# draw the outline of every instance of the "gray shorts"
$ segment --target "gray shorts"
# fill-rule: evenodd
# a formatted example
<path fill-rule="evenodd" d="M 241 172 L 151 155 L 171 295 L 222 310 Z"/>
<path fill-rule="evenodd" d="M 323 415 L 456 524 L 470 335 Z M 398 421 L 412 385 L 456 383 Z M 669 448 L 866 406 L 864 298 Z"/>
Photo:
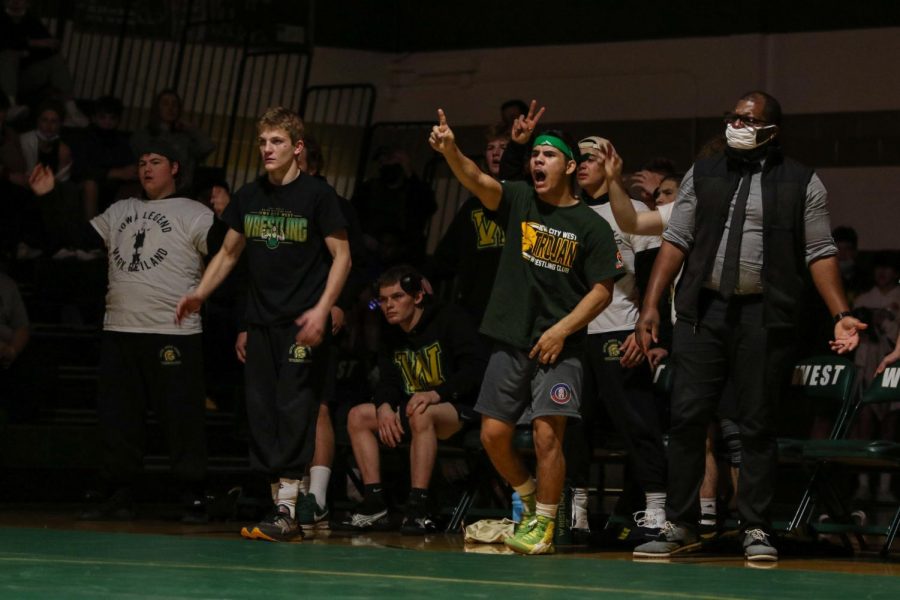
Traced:
<path fill-rule="evenodd" d="M 530 410 L 531 419 L 544 416 L 566 416 L 580 419 L 580 397 L 582 386 L 582 364 L 580 351 L 571 352 L 565 349 L 555 363 L 548 365 L 541 365 L 537 359 L 530 359 L 527 352 L 502 343 L 496 342 L 491 355 L 475 408 L 475 412 L 509 423 L 517 423 L 526 410 Z"/>

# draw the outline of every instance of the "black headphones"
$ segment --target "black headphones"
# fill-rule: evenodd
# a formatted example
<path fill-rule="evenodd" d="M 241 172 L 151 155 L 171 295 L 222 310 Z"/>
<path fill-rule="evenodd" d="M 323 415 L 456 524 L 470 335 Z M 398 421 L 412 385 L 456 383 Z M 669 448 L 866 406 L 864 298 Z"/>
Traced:
<path fill-rule="evenodd" d="M 401 277 L 399 281 L 401 287 L 408 295 L 414 295 L 422 291 L 423 291 L 422 278 L 420 274 L 413 272 L 409 272 Z"/>
<path fill-rule="evenodd" d="M 423 276 L 416 272 L 410 271 L 401 276 L 398 282 L 402 290 L 409 295 L 414 296 L 418 293 L 424 291 L 423 282 Z M 378 297 L 380 290 L 379 283 L 376 281 L 372 283 L 372 289 L 373 297 L 368 306 L 369 310 L 377 310 L 379 305 Z M 426 302 L 428 301 L 426 296 Z"/>

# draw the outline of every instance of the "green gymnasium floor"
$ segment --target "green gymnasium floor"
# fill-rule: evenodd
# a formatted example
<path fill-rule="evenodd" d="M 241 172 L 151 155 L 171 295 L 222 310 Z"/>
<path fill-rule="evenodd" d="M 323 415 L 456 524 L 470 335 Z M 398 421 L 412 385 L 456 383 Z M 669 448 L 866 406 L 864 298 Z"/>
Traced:
<path fill-rule="evenodd" d="M 289 544 L 242 541 L 233 528 L 187 533 L 188 528 L 159 525 L 158 530 L 169 529 L 169 533 L 114 533 L 84 529 L 38 529 L 17 527 L 5 520 L 0 532 L 0 599 L 57 598 L 73 599 L 146 598 L 519 598 L 603 597 L 607 598 L 800 599 L 900 599 L 900 569 L 897 562 L 832 560 L 823 562 L 783 560 L 778 566 L 764 570 L 743 566 L 742 561 L 710 557 L 666 564 L 635 563 L 624 553 L 563 554 L 541 558 L 466 552 L 460 536 L 438 536 L 428 541 L 383 533 L 379 538 L 333 536 L 329 540 Z"/>

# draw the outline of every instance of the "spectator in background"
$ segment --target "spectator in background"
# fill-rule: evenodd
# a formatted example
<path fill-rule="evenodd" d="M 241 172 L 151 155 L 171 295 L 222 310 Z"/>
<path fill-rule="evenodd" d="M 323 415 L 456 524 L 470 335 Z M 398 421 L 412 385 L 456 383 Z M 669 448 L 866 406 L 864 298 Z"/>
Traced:
<path fill-rule="evenodd" d="M 7 95 L 11 110 L 10 117 L 14 120 L 28 112 L 21 98 L 51 88 L 59 92 L 65 104 L 65 125 L 69 127 L 85 127 L 89 122 L 75 104 L 73 79 L 59 51 L 60 41 L 52 36 L 37 16 L 29 13 L 29 0 L 4 0 L 5 11 L 0 14 L 0 86 Z"/>
<path fill-rule="evenodd" d="M 69 181 L 71 175 L 72 157 L 71 150 L 67 144 L 61 140 L 60 135 L 64 112 L 62 106 L 51 100 L 42 103 L 37 110 L 36 128 L 21 135 L 20 140 L 22 152 L 25 162 L 25 168 L 28 173 L 32 172 L 35 166 L 40 163 L 53 171 L 55 179 L 59 182 Z"/>
<path fill-rule="evenodd" d="M 238 349 L 238 335 L 244 329 L 243 318 L 246 302 L 246 259 L 242 256 L 235 268 L 209 298 L 203 316 L 203 350 L 207 397 L 206 408 L 210 410 L 244 408 L 240 393 L 243 387 L 242 348 Z M 217 179 L 211 188 L 200 193 L 199 199 L 209 205 L 216 217 L 210 230 L 207 257 L 214 256 L 221 247 L 229 228 L 222 216 L 231 200 L 230 187 L 226 181 Z"/>
<path fill-rule="evenodd" d="M 631 197 L 643 202 L 652 210 L 656 210 L 656 202 L 657 192 L 662 182 L 667 176 L 674 175 L 676 171 L 674 162 L 667 158 L 659 157 L 653 159 L 646 163 L 637 171 L 630 176 L 628 184 Z"/>
<path fill-rule="evenodd" d="M 6 122 L 10 106 L 8 98 L 4 94 L 0 94 L 0 200 L 0 256 L 15 256 L 20 259 L 34 258 L 40 254 L 39 239 L 30 239 L 26 242 L 22 231 L 25 216 L 29 210 L 35 212 L 36 208 L 31 202 L 27 187 L 27 174 L 19 136 Z M 39 221 L 39 215 L 35 215 L 34 220 Z"/>
<path fill-rule="evenodd" d="M 7 119 L 11 109 L 9 99 L 4 95 L 0 93 L 0 181 L 16 185 L 27 190 L 27 174 L 19 136 L 12 128 L 7 125 Z"/>
<path fill-rule="evenodd" d="M 677 174 L 671 174 L 664 177 L 654 193 L 655 206 L 659 206 L 672 203 L 675 201 L 680 186 L 681 176 Z"/>
<path fill-rule="evenodd" d="M 95 100 L 90 123 L 83 136 L 77 137 L 72 141 L 73 165 L 73 180 L 81 184 L 84 203 L 85 217 L 89 219 L 106 209 L 112 202 L 121 197 L 120 190 L 124 184 L 130 183 L 132 187 L 137 188 L 137 170 L 136 161 L 130 145 L 128 135 L 118 129 L 123 110 L 122 100 L 111 96 L 104 96 Z M 129 190 L 122 190 L 127 194 Z"/>
<path fill-rule="evenodd" d="M 832 236 L 839 252 L 837 257 L 842 280 L 848 299 L 852 306 L 856 297 L 863 292 L 870 289 L 873 284 L 871 274 L 857 262 L 858 248 L 858 239 L 857 232 L 850 226 L 838 226 L 832 230 Z"/>
<path fill-rule="evenodd" d="M 471 315 L 476 326 L 480 324 L 489 299 L 505 238 L 503 228 L 498 225 L 495 213 L 485 208 L 477 197 L 471 196 L 462 205 L 436 248 L 434 255 L 434 280 L 450 278 L 455 275 L 457 279 L 455 301 Z M 499 180 L 501 159 L 509 141 L 509 130 L 505 124 L 501 123 L 489 128 L 486 132 L 485 160 L 488 174 Z"/>
<path fill-rule="evenodd" d="M 421 263 L 425 256 L 426 232 L 430 219 L 437 207 L 432 189 L 413 173 L 407 152 L 395 146 L 382 146 L 376 150 L 374 159 L 379 165 L 378 176 L 363 182 L 351 201 L 359 216 L 367 247 L 378 250 L 387 265 L 401 259 L 416 265 Z"/>
<path fill-rule="evenodd" d="M 87 221 L 80 190 L 71 180 L 73 162 L 71 149 L 60 137 L 64 108 L 57 102 L 48 99 L 37 108 L 37 128 L 20 135 L 20 142 L 27 172 L 32 173 L 38 165 L 48 168 L 54 177 L 56 192 L 52 197 L 43 199 L 38 203 L 43 224 L 44 248 L 57 259 L 76 258 L 83 245 L 84 226 Z M 96 256 L 84 254 L 82 258 L 89 259 Z"/>
<path fill-rule="evenodd" d="M 527 114 L 529 110 L 528 105 L 523 101 L 519 99 L 512 99 L 504 102 L 500 108 L 500 112 L 501 120 L 508 133 L 511 129 L 513 124 L 519 117 Z"/>
<path fill-rule="evenodd" d="M 12 420 L 19 420 L 36 412 L 39 407 L 40 400 L 34 392 L 34 387 L 44 380 L 36 371 L 37 364 L 30 355 L 24 353 L 30 337 L 30 327 L 26 308 L 15 281 L 0 270 L 0 391 L 0 410 L 6 411 Z"/>
<path fill-rule="evenodd" d="M 147 126 L 134 132 L 131 139 L 131 147 L 136 150 L 152 140 L 163 139 L 170 143 L 184 159 L 179 190 L 186 195 L 191 196 L 193 189 L 194 174 L 198 165 L 214 151 L 215 145 L 205 133 L 185 119 L 182 99 L 174 89 L 165 89 L 158 93 L 152 104 L 150 121 Z"/>
<path fill-rule="evenodd" d="M 897 281 L 900 276 L 896 259 L 891 253 L 881 252 L 873 259 L 875 286 L 858 296 L 854 303 L 854 314 L 871 325 L 861 337 L 854 361 L 859 371 L 864 386 L 868 386 L 883 361 L 883 357 L 891 352 L 900 332 L 900 286 Z M 896 407 L 880 404 L 863 406 L 857 426 L 857 435 L 862 439 L 896 439 L 897 416 Z M 897 502 L 891 488 L 891 474 L 882 472 L 875 498 L 879 502 Z M 864 502 L 872 498 L 868 473 L 861 473 L 858 478 L 858 488 L 853 496 L 854 500 Z"/>

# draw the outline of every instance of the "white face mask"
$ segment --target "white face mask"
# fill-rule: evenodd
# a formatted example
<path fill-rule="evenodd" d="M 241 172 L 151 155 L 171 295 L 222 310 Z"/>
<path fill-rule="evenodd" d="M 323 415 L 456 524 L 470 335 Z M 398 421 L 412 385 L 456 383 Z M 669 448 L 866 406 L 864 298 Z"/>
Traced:
<path fill-rule="evenodd" d="M 772 139 L 771 135 L 758 142 L 758 132 L 767 130 L 776 127 L 775 124 L 757 128 L 746 126 L 738 129 L 727 123 L 725 133 L 728 146 L 738 150 L 751 150 L 758 147 Z"/>

